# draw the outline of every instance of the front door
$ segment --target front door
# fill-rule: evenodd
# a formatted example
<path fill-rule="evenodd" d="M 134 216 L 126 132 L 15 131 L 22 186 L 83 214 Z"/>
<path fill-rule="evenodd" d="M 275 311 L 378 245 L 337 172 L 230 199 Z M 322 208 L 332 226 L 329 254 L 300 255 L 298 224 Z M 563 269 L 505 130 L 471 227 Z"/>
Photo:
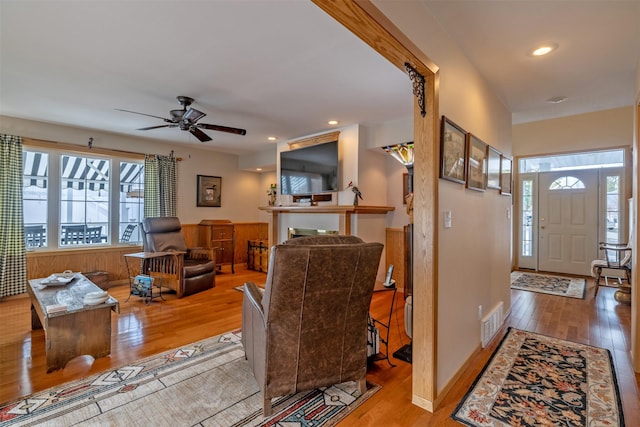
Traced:
<path fill-rule="evenodd" d="M 539 173 L 539 185 L 538 258 L 538 269 L 543 271 L 583 275 L 590 275 L 590 262 L 597 258 L 598 202 L 598 173 L 596 169 Z"/>

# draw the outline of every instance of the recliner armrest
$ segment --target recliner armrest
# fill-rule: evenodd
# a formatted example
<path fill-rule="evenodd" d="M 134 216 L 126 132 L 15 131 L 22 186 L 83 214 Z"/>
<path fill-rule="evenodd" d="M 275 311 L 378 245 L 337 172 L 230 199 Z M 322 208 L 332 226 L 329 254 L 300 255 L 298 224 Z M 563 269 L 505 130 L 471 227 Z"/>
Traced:
<path fill-rule="evenodd" d="M 244 295 L 248 301 L 260 314 L 264 324 L 264 312 L 262 304 L 263 292 L 261 289 L 252 282 L 245 282 L 244 287 Z"/>

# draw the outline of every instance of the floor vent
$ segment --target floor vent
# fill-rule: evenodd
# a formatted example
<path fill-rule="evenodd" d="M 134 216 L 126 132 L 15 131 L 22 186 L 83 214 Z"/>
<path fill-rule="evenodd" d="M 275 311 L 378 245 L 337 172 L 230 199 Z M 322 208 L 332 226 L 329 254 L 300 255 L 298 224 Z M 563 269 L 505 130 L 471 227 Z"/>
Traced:
<path fill-rule="evenodd" d="M 495 335 L 502 324 L 503 320 L 503 303 L 501 300 L 481 321 L 481 334 L 482 348 L 485 348 L 487 345 Z"/>

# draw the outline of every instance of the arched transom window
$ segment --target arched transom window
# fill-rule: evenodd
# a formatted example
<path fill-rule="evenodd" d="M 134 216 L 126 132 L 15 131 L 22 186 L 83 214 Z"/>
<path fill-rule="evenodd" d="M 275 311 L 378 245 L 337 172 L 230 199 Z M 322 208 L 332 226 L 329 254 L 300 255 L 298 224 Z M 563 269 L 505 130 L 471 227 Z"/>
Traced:
<path fill-rule="evenodd" d="M 584 189 L 585 187 L 584 183 L 579 179 L 575 177 L 571 176 L 565 176 L 557 179 L 550 184 L 549 190 L 555 190 L 578 189 Z"/>

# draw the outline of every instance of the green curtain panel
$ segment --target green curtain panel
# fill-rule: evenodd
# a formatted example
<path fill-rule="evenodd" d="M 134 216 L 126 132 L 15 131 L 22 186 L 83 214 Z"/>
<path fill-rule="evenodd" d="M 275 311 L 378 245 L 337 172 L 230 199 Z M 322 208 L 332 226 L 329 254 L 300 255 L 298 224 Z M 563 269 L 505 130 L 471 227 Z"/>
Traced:
<path fill-rule="evenodd" d="M 145 176 L 144 199 L 144 217 L 164 217 L 177 216 L 176 204 L 176 160 L 174 156 L 147 155 L 145 157 Z"/>
<path fill-rule="evenodd" d="M 22 179 L 23 170 L 22 159 L 22 137 L 0 134 L 0 230 L 2 230 L 2 238 L 0 238 L 0 298 L 26 292 L 27 278 L 25 244 L 24 237 L 23 214 Z"/>

